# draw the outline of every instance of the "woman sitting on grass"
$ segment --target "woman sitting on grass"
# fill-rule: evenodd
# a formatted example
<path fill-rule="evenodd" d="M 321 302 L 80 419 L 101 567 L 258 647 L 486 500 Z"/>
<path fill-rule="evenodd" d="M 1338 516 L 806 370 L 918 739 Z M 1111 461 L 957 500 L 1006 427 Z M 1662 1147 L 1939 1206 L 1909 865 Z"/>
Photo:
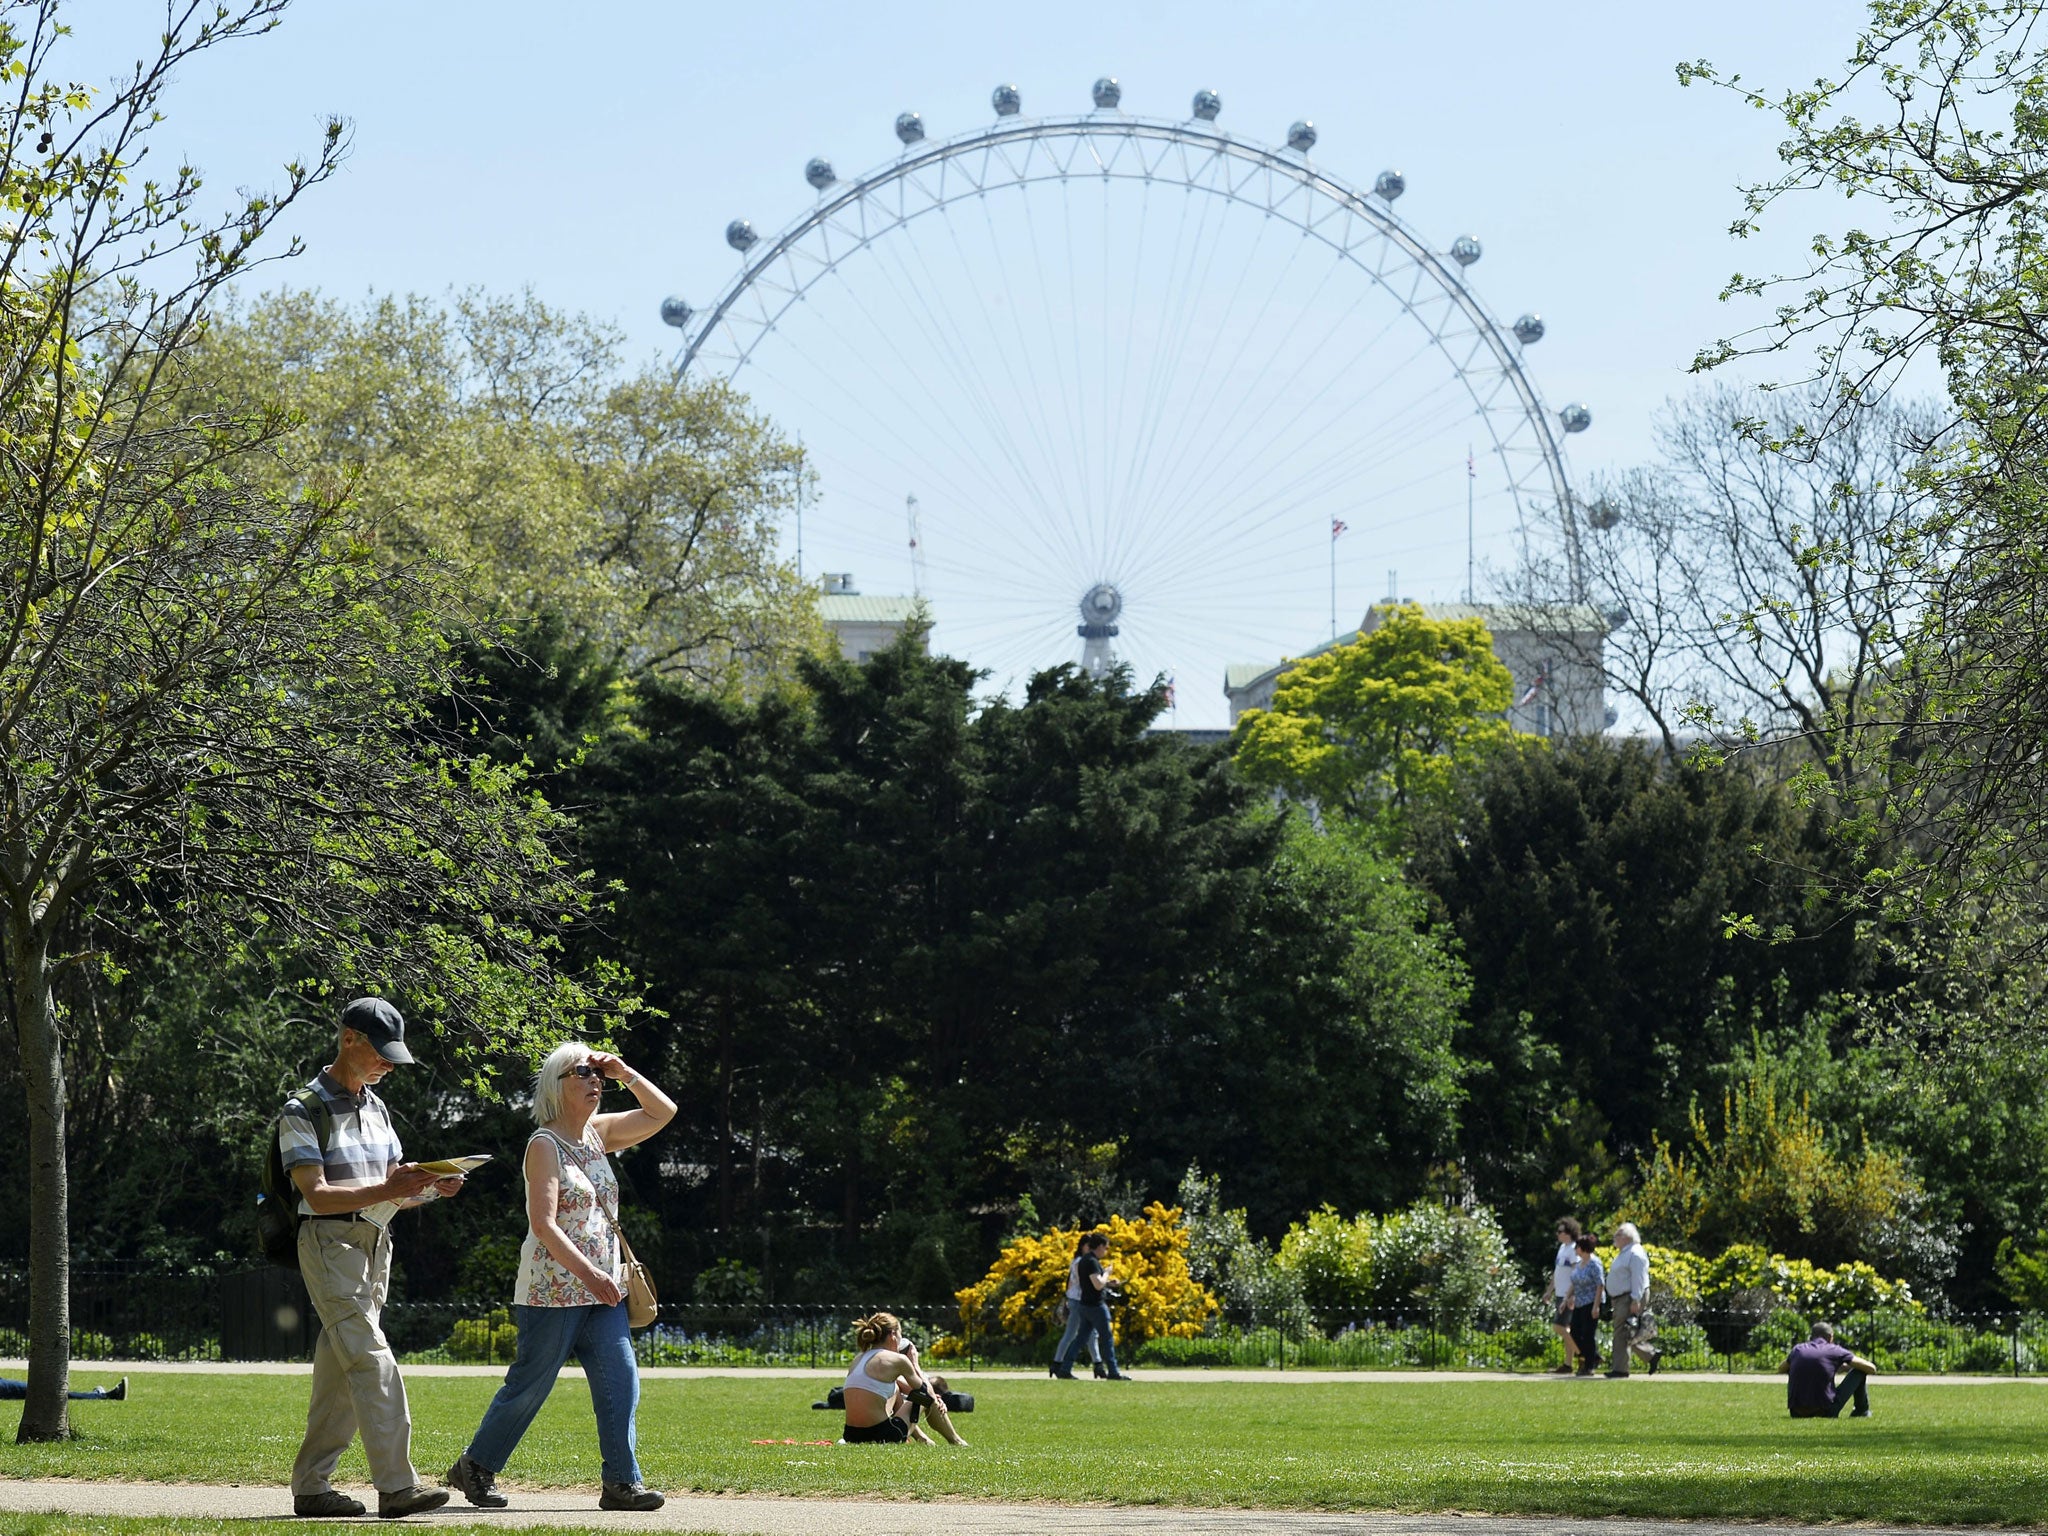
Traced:
<path fill-rule="evenodd" d="M 903 1338 L 898 1318 L 886 1312 L 879 1312 L 855 1323 L 859 1353 L 848 1372 L 842 1389 L 846 1417 L 842 1443 L 900 1444 L 912 1439 L 928 1445 L 933 1442 L 914 1420 L 921 1406 L 941 1435 L 956 1447 L 967 1445 L 954 1427 L 942 1397 L 946 1387 L 943 1377 L 925 1378 L 918 1367 L 916 1346 Z"/>

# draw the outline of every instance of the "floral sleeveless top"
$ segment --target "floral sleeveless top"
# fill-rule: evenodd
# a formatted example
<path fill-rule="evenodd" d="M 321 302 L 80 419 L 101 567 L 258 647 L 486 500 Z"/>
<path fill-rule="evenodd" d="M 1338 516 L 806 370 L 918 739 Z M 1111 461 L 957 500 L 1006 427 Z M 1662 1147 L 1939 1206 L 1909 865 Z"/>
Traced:
<path fill-rule="evenodd" d="M 616 1178 L 593 1128 L 580 1145 L 546 1130 L 537 1131 L 530 1141 L 541 1141 L 553 1149 L 558 1159 L 558 1196 L 556 1222 L 572 1244 L 599 1270 L 619 1278 L 622 1270 L 615 1233 L 605 1211 L 617 1211 L 619 1193 Z M 584 1284 L 553 1258 L 529 1225 L 515 1284 L 514 1303 L 544 1308 L 601 1305 Z"/>

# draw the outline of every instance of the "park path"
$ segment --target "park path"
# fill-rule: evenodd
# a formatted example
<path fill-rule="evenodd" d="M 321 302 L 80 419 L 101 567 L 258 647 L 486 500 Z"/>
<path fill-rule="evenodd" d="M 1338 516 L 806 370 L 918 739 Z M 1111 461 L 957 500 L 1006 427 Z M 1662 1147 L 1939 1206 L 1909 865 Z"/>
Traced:
<path fill-rule="evenodd" d="M 1524 1536 L 1732 1536 L 1845 1529 L 1828 1527 L 1609 1519 L 1556 1519 L 1440 1514 L 1424 1515 L 977 1503 L 951 1500 L 914 1502 L 840 1499 L 672 1496 L 663 1510 L 651 1514 L 601 1513 L 588 1492 L 514 1491 L 514 1508 L 476 1511 L 459 1502 L 405 1522 L 410 1528 L 455 1522 L 513 1529 L 538 1525 L 643 1532 L 709 1532 L 724 1536 L 1068 1536 L 1097 1531 L 1128 1536 Z M 0 1512 L 240 1521 L 290 1517 L 290 1497 L 280 1488 L 0 1479 Z M 1856 1536 L 1945 1536 L 1940 1528 L 1856 1526 Z M 304 1522 L 309 1528 L 325 1525 L 385 1524 L 368 1515 L 349 1521 Z"/>

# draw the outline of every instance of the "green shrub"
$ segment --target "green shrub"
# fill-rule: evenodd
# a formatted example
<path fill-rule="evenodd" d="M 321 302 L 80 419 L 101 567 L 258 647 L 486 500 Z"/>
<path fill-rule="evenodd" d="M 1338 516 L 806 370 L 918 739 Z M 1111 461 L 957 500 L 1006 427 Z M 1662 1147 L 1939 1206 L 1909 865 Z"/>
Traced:
<path fill-rule="evenodd" d="M 458 1362 L 499 1364 L 510 1363 L 516 1353 L 518 1332 L 507 1308 L 500 1307 L 481 1319 L 459 1319 L 442 1347 L 451 1359 Z"/>
<path fill-rule="evenodd" d="M 167 1342 L 159 1336 L 148 1333 L 138 1333 L 129 1338 L 125 1357 L 137 1360 L 150 1361 L 167 1360 L 173 1357 L 174 1352 Z"/>
<path fill-rule="evenodd" d="M 1458 1329 L 1480 1318 L 1513 1319 L 1536 1316 L 1536 1301 L 1522 1289 L 1507 1241 L 1493 1212 L 1483 1205 L 1468 1209 L 1425 1200 L 1380 1218 L 1364 1212 L 1347 1222 L 1328 1207 L 1289 1228 L 1275 1263 L 1299 1278 L 1304 1298 L 1325 1330 L 1342 1325 L 1346 1314 L 1369 1309 L 1424 1314 L 1441 1329 Z"/>
<path fill-rule="evenodd" d="M 746 1308 L 759 1305 L 765 1294 L 760 1271 L 737 1259 L 728 1257 L 719 1259 L 696 1276 L 693 1286 L 693 1298 L 697 1305 L 704 1307 Z"/>

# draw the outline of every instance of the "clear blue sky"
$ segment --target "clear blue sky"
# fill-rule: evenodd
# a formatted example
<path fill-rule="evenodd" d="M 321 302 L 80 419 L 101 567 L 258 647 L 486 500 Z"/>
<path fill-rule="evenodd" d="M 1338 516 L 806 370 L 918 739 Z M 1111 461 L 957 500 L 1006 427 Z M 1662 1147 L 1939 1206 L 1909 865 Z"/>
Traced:
<path fill-rule="evenodd" d="M 349 297 L 370 290 L 531 289 L 550 302 L 615 320 L 646 356 L 675 348 L 656 306 L 671 291 L 704 303 L 736 270 L 721 231 L 737 215 L 771 233 L 811 205 L 802 164 L 822 153 L 846 176 L 892 158 L 894 114 L 918 109 L 936 138 L 990 121 L 989 88 L 1015 82 L 1030 112 L 1085 112 L 1094 76 L 1117 75 L 1129 113 L 1179 120 L 1197 86 L 1224 94 L 1224 129 L 1277 143 L 1295 117 L 1314 119 L 1317 162 L 1356 184 L 1399 165 L 1411 188 L 1397 212 L 1440 247 L 1467 230 L 1487 246 L 1472 286 L 1501 319 L 1539 309 L 1550 329 L 1530 365 L 1551 405 L 1584 400 L 1596 425 L 1570 443 L 1575 477 L 1644 459 L 1654 408 L 1689 387 L 1684 364 L 1736 319 L 1715 297 L 1728 272 L 1790 256 L 1809 231 L 1797 220 L 1744 247 L 1727 238 L 1740 182 L 1772 171 L 1778 125 L 1717 90 L 1678 88 L 1673 63 L 1703 56 L 1776 89 L 1838 67 L 1863 11 L 1848 0 L 1730 0 L 1714 6 L 1467 4 L 1240 4 L 831 7 L 770 1 L 726 6 L 473 4 L 303 0 L 277 32 L 196 63 L 171 98 L 162 148 L 195 158 L 219 188 L 272 181 L 276 163 L 314 143 L 324 113 L 352 118 L 356 145 L 346 169 L 293 220 L 310 251 L 275 276 Z M 900 484 L 927 501 L 933 562 L 973 538 L 972 513 L 905 473 L 901 458 L 848 469 L 836 503 L 830 461 L 809 564 L 862 564 L 868 591 L 903 589 L 909 574 L 874 567 L 900 545 Z M 77 10 L 76 72 L 102 79 L 137 51 L 161 5 L 97 0 Z M 1297 529 L 1304 565 L 1269 634 L 1245 627 L 1238 650 L 1321 640 L 1329 585 L 1314 539 Z M 1339 547 L 1345 622 L 1383 587 L 1400 542 L 1369 534 Z M 1157 665 L 1180 672 L 1183 725 L 1208 720 L 1215 648 L 1189 644 L 1184 662 L 1162 651 Z M 1412 556 L 1424 596 L 1450 597 L 1461 554 Z M 886 514 L 890 526 L 864 542 L 849 527 Z M 859 474 L 889 488 L 855 504 Z"/>

